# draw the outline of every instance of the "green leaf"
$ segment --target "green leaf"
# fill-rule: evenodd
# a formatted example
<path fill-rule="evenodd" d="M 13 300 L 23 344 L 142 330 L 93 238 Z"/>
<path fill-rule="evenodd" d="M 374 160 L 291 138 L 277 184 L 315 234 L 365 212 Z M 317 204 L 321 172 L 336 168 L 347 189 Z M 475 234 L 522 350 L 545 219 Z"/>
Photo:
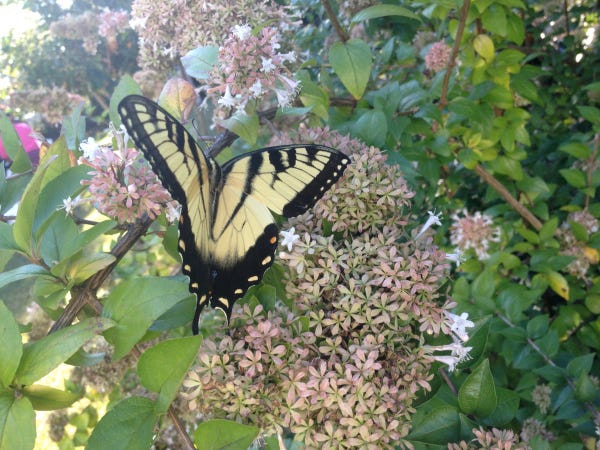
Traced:
<path fill-rule="evenodd" d="M 0 214 L 5 214 L 11 210 L 21 199 L 22 193 L 32 177 L 32 173 L 25 173 L 17 177 L 12 177 L 6 180 L 6 170 L 4 165 L 0 164 Z"/>
<path fill-rule="evenodd" d="M 568 363 L 566 368 L 568 376 L 574 378 L 578 376 L 582 373 L 589 374 L 592 368 L 595 355 L 594 353 L 588 353 L 588 354 L 577 357 L 573 359 Z"/>
<path fill-rule="evenodd" d="M 24 346 L 23 353 L 15 378 L 15 384 L 20 385 L 30 385 L 50 372 L 76 352 L 85 342 L 114 324 L 107 318 L 91 318 L 55 332 L 39 340 Z"/>
<path fill-rule="evenodd" d="M 419 414 L 419 416 L 414 418 L 411 431 L 407 438 L 413 442 L 421 442 L 429 444 L 446 444 L 449 442 L 457 442 L 459 434 L 460 422 L 458 411 L 456 407 L 448 405 L 440 405 L 433 408 L 427 408 L 427 403 L 422 405 L 419 409 L 426 409 L 426 414 Z"/>
<path fill-rule="evenodd" d="M 16 268 L 11 270 L 0 273 L 0 288 L 1 288 L 11 283 L 28 278 L 44 275 L 51 276 L 45 269 L 40 266 L 33 264 L 28 264 Z"/>
<path fill-rule="evenodd" d="M 123 98 L 129 95 L 142 95 L 142 92 L 139 86 L 132 77 L 133 76 L 127 74 L 127 75 L 122 76 L 114 90 L 110 99 L 109 110 L 110 121 L 118 128 L 122 124 L 120 116 L 118 112 L 118 105 Z"/>
<path fill-rule="evenodd" d="M 577 400 L 584 402 L 592 402 L 596 398 L 598 393 L 597 388 L 590 378 L 588 374 L 584 373 L 580 373 L 577 379 L 575 389 L 575 396 Z"/>
<path fill-rule="evenodd" d="M 177 394 L 178 390 L 190 367 L 195 360 L 202 340 L 202 336 L 191 336 L 163 341 L 148 349 L 140 356 L 137 367 L 141 383 L 148 389 L 159 394 L 156 403 L 156 413 L 163 413 L 167 411 L 170 404 Z M 173 355 L 178 355 L 174 359 Z"/>
<path fill-rule="evenodd" d="M 506 36 L 507 28 L 507 24 L 506 9 L 498 5 L 492 4 L 482 15 L 481 19 L 483 27 L 490 32 L 498 35 L 504 37 Z M 491 60 L 482 55 L 487 61 Z"/>
<path fill-rule="evenodd" d="M 198 450 L 234 450 L 247 449 L 257 437 L 260 430 L 256 427 L 242 424 L 228 420 L 218 419 L 214 419 L 200 423 L 197 428 L 194 434 L 194 443 Z"/>
<path fill-rule="evenodd" d="M 584 119 L 596 125 L 600 125 L 600 109 L 590 106 L 577 106 L 577 108 Z"/>
<path fill-rule="evenodd" d="M 492 374 L 490 370 L 489 362 L 486 358 L 473 371 L 465 380 L 459 391 L 458 397 L 458 401 L 462 412 L 483 417 L 490 416 L 497 406 L 497 398 Z"/>
<path fill-rule="evenodd" d="M 303 105 L 311 108 L 311 112 L 315 114 L 318 117 L 328 121 L 329 115 L 329 96 L 326 90 L 314 83 L 310 78 L 306 72 L 302 71 L 297 74 L 298 78 L 301 82 L 301 90 L 299 97 Z"/>
<path fill-rule="evenodd" d="M 2 300 L 0 300 L 0 361 L 3 361 L 0 365 L 0 387 L 8 387 L 12 382 L 20 361 L 22 354 L 22 343 L 18 325 L 11 312 L 6 306 Z"/>
<path fill-rule="evenodd" d="M 81 257 L 74 260 L 69 267 L 69 271 L 68 276 L 70 280 L 76 284 L 79 284 L 106 267 L 113 263 L 116 259 L 113 255 L 104 253 L 99 253 L 97 254 L 88 254 L 90 255 L 82 254 Z"/>
<path fill-rule="evenodd" d="M 330 49 L 329 54 L 329 59 L 334 71 L 338 76 L 345 87 L 355 99 L 360 99 L 364 93 L 370 76 L 372 65 L 370 48 L 364 41 L 357 39 L 352 39 L 344 43 L 340 42 L 334 43 Z"/>
<path fill-rule="evenodd" d="M 554 271 L 547 271 L 546 274 L 548 278 L 549 284 L 551 289 L 561 297 L 567 301 L 569 301 L 570 292 L 568 283 L 564 276 L 558 272 Z"/>
<path fill-rule="evenodd" d="M 86 445 L 86 450 L 148 450 L 152 443 L 157 416 L 154 411 L 154 403 L 149 399 L 141 397 L 130 397 L 121 401 L 104 415 L 93 431 Z"/>
<path fill-rule="evenodd" d="M 486 299 L 492 298 L 494 294 L 495 290 L 494 276 L 494 272 L 491 268 L 487 268 L 477 276 L 472 285 L 472 290 L 471 294 L 477 303 L 479 298 Z"/>
<path fill-rule="evenodd" d="M 82 397 L 82 394 L 65 391 L 42 385 L 34 384 L 23 389 L 23 394 L 30 400 L 32 405 L 35 410 L 41 410 L 46 411 L 66 408 Z"/>
<path fill-rule="evenodd" d="M 233 116 L 227 119 L 220 121 L 219 124 L 237 135 L 249 144 L 253 146 L 256 142 L 258 136 L 259 122 L 257 114 L 247 114 L 244 112 L 236 112 Z"/>
<path fill-rule="evenodd" d="M 581 170 L 575 169 L 560 169 L 559 172 L 564 179 L 572 186 L 579 189 L 585 188 L 587 186 L 587 182 L 585 174 Z"/>
<path fill-rule="evenodd" d="M 359 136 L 365 143 L 378 147 L 382 147 L 386 139 L 388 128 L 385 114 L 379 110 L 369 110 L 360 116 L 353 126 L 353 132 Z"/>
<path fill-rule="evenodd" d="M 90 178 L 89 172 L 91 167 L 83 165 L 68 168 L 45 185 L 41 192 L 35 212 L 35 215 L 32 229 L 34 234 L 40 228 L 44 229 L 43 224 L 56 214 L 60 214 L 65 215 L 65 211 L 59 209 L 63 207 L 63 200 L 69 197 L 74 197 L 87 188 L 81 185 L 82 180 Z M 35 240 L 39 239 L 38 235 Z"/>
<path fill-rule="evenodd" d="M 3 111 L 0 111 L 0 134 L 5 151 L 12 161 L 13 161 L 10 168 L 15 173 L 22 173 L 26 171 L 31 170 L 32 166 L 28 156 L 14 127 L 11 121 Z"/>
<path fill-rule="evenodd" d="M 520 399 L 519 395 L 514 391 L 502 388 L 497 388 L 498 405 L 492 414 L 484 419 L 485 424 L 499 428 L 504 426 L 515 418 L 519 407 Z"/>
<path fill-rule="evenodd" d="M 479 54 L 486 62 L 490 62 L 494 59 L 495 53 L 495 48 L 493 42 L 490 37 L 484 34 L 480 34 L 475 37 L 473 43 L 473 47 L 477 54 Z"/>
<path fill-rule="evenodd" d="M 409 10 L 400 6 L 391 4 L 380 4 L 365 8 L 359 12 L 352 18 L 352 22 L 358 22 L 371 19 L 390 16 L 401 16 L 421 21 L 420 17 Z"/>
<path fill-rule="evenodd" d="M 181 61 L 187 74 L 197 79 L 209 79 L 211 72 L 218 62 L 218 46 L 201 46 L 190 51 L 181 57 Z"/>
<path fill-rule="evenodd" d="M 73 108 L 70 115 L 65 117 L 63 121 L 61 133 L 64 137 L 67 148 L 74 151 L 78 149 L 78 143 L 85 139 L 86 120 L 84 115 L 82 115 L 84 102 L 82 102 Z"/>
<path fill-rule="evenodd" d="M 558 217 L 554 217 L 549 220 L 545 222 L 539 232 L 539 236 L 542 241 L 547 241 L 552 239 L 558 227 Z"/>
<path fill-rule="evenodd" d="M 50 158 L 39 166 L 26 188 L 20 203 L 13 229 L 14 240 L 21 250 L 31 255 L 32 253 L 32 232 L 35 210 L 37 206 L 40 193 L 43 186 L 44 176 L 54 160 Z"/>
<path fill-rule="evenodd" d="M 109 294 L 104 303 L 103 316 L 108 317 L 117 322 L 117 326 L 105 332 L 104 336 L 115 347 L 114 360 L 118 359 L 127 354 L 130 350 L 145 334 L 149 326 L 160 316 L 180 301 L 189 296 L 187 283 L 176 279 L 147 277 L 130 279 L 121 283 Z"/>
<path fill-rule="evenodd" d="M 29 399 L 22 397 L 17 399 L 12 391 L 0 392 L 0 450 L 32 450 L 34 446 L 36 434 L 35 413 Z"/>
<path fill-rule="evenodd" d="M 564 152 L 576 158 L 581 159 L 586 159 L 590 157 L 591 153 L 589 146 L 584 144 L 580 142 L 568 142 L 559 146 L 559 150 Z"/>
<path fill-rule="evenodd" d="M 507 23 L 506 38 L 511 41 L 520 46 L 523 42 L 525 37 L 525 25 L 523 19 L 516 14 L 511 11 L 507 11 Z"/>
<path fill-rule="evenodd" d="M 19 247 L 14 240 L 13 233 L 13 226 L 5 222 L 0 222 L 0 250 L 11 250 L 18 251 Z"/>
<path fill-rule="evenodd" d="M 530 320 L 527 324 L 527 336 L 532 339 L 537 339 L 545 335 L 549 328 L 549 319 L 547 315 L 538 315 Z"/>

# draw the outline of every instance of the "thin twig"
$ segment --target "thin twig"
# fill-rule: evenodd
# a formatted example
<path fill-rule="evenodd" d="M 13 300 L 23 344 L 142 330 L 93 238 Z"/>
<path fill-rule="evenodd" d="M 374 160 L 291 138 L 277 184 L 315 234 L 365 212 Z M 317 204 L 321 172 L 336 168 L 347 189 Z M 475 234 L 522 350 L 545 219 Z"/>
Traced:
<path fill-rule="evenodd" d="M 467 15 L 470 5 L 470 0 L 465 0 L 461 9 L 459 21 L 454 44 L 451 53 L 445 75 L 443 80 L 441 97 L 437 107 L 442 110 L 447 106 L 447 95 L 450 77 L 455 65 L 461 42 L 463 33 L 466 23 Z"/>
<path fill-rule="evenodd" d="M 328 0 L 322 0 L 322 3 L 325 10 L 330 21 L 336 32 L 336 33 L 342 42 L 345 42 L 349 40 L 349 35 L 341 25 L 336 16 Z"/>
<path fill-rule="evenodd" d="M 52 326 L 49 333 L 53 332 L 71 325 L 78 313 L 88 304 L 99 314 L 101 311 L 101 305 L 98 310 L 97 300 L 95 294 L 98 289 L 104 282 L 124 255 L 128 252 L 142 235 L 144 235 L 153 221 L 146 216 L 130 226 L 128 230 L 118 241 L 110 253 L 115 257 L 115 261 L 89 278 L 79 286 L 72 288 L 72 298 L 56 321 Z"/>
<path fill-rule="evenodd" d="M 512 195 L 505 186 L 492 175 L 484 169 L 481 165 L 477 164 L 473 170 L 504 199 L 514 210 L 518 212 L 520 216 L 524 218 L 536 231 L 540 231 L 543 225 L 539 219 L 515 198 Z"/>
<path fill-rule="evenodd" d="M 587 167 L 586 176 L 587 174 L 587 185 L 588 187 L 592 186 L 592 180 L 595 169 L 594 163 L 597 159 L 600 141 L 600 134 L 596 134 L 594 138 L 594 147 L 592 153 L 589 157 L 587 161 L 588 162 Z M 585 209 L 587 210 L 589 207 L 590 198 L 589 194 L 586 194 L 585 199 Z"/>

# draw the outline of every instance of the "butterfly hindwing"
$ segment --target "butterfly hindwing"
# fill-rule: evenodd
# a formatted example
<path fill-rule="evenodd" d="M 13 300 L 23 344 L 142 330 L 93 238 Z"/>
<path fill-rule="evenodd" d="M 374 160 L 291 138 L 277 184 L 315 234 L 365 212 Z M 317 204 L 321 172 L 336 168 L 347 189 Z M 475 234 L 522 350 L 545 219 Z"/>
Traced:
<path fill-rule="evenodd" d="M 248 288 L 259 283 L 264 273 L 273 262 L 278 240 L 278 229 L 269 210 L 288 217 L 304 213 L 340 178 L 348 163 L 348 157 L 334 149 L 317 145 L 293 145 L 266 148 L 245 154 L 229 161 L 221 168 L 214 159 L 205 156 L 200 147 L 181 123 L 155 103 L 141 96 L 127 96 L 119 105 L 119 113 L 130 136 L 149 162 L 165 187 L 182 206 L 179 228 L 179 249 L 182 256 L 182 272 L 190 278 L 189 289 L 198 299 L 192 331 L 197 335 L 199 314 L 205 304 L 222 309 L 229 320 L 235 301 L 244 296 Z"/>

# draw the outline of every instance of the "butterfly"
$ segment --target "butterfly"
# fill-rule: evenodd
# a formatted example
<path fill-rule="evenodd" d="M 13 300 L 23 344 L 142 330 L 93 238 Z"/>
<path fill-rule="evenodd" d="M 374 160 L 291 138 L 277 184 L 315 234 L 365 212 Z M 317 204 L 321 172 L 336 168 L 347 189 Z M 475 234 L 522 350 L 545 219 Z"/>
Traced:
<path fill-rule="evenodd" d="M 129 95 L 119 103 L 118 112 L 127 131 L 137 148 L 141 150 L 166 189 L 181 206 L 178 248 L 182 258 L 182 272 L 189 277 L 189 289 L 197 298 L 196 309 L 192 326 L 193 333 L 197 335 L 200 312 L 206 304 L 223 311 L 229 323 L 235 301 L 243 297 L 248 288 L 259 283 L 267 269 L 272 265 L 278 242 L 279 230 L 269 210 L 288 218 L 304 213 L 340 178 L 349 162 L 349 158 L 339 150 L 319 145 L 294 145 L 263 148 L 231 159 L 221 166 L 214 158 L 205 155 L 199 144 L 179 121 L 156 103 L 138 95 Z"/>

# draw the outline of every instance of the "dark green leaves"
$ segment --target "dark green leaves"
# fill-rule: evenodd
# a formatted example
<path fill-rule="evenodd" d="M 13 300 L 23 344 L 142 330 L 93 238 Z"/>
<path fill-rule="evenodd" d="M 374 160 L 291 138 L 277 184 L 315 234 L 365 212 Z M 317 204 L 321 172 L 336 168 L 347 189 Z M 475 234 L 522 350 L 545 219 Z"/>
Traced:
<path fill-rule="evenodd" d="M 475 368 L 462 385 L 459 391 L 458 400 L 461 410 L 467 414 L 472 414 L 484 417 L 489 415 L 496 409 L 497 403 L 497 398 L 493 379 L 487 358 L 480 365 Z"/>
<path fill-rule="evenodd" d="M 166 412 L 170 404 L 175 397 L 181 384 L 196 356 L 201 342 L 201 335 L 163 341 L 147 350 L 143 353 L 138 362 L 138 374 L 143 385 L 148 389 L 159 394 L 156 403 L 156 411 L 160 413 Z"/>
<path fill-rule="evenodd" d="M 71 356 L 89 339 L 114 325 L 111 320 L 104 318 L 87 319 L 75 325 L 70 326 L 49 335 L 35 342 L 24 346 L 22 357 L 15 376 L 15 385 L 30 385 L 51 371 Z"/>
<path fill-rule="evenodd" d="M 154 402 L 150 399 L 139 397 L 130 397 L 120 402 L 102 418 L 94 430 L 86 446 L 86 450 L 104 450 L 109 448 L 113 450 L 147 450 L 151 446 L 154 428 L 157 416 L 154 410 Z"/>
<path fill-rule="evenodd" d="M 329 59 L 335 72 L 338 76 L 346 88 L 355 99 L 361 98 L 366 88 L 370 75 L 372 66 L 371 59 L 371 52 L 369 47 L 364 41 L 356 39 L 352 39 L 344 43 L 340 42 L 333 44 L 329 52 Z"/>
<path fill-rule="evenodd" d="M 247 449 L 258 436 L 259 430 L 257 427 L 240 424 L 232 421 L 216 419 L 200 423 L 194 434 L 194 442 L 198 450 L 230 450 Z"/>
<path fill-rule="evenodd" d="M 22 343 L 19 331 L 18 326 L 11 313 L 1 299 L 0 301 L 0 344 L 0 361 L 3 361 L 0 365 L 0 387 L 8 387 L 11 383 L 13 379 L 20 361 L 22 353 Z"/>
<path fill-rule="evenodd" d="M 35 422 L 35 414 L 32 406 L 30 402 L 26 397 L 16 398 L 12 391 L 0 392 L 0 450 L 29 450 L 33 449 L 36 435 Z"/>
<path fill-rule="evenodd" d="M 105 301 L 103 316 L 112 318 L 118 325 L 105 333 L 105 337 L 115 348 L 114 358 L 118 359 L 128 353 L 131 349 L 144 335 L 150 324 L 177 303 L 189 295 L 186 283 L 172 279 L 162 278 L 134 278 L 123 282 L 114 289 Z"/>

